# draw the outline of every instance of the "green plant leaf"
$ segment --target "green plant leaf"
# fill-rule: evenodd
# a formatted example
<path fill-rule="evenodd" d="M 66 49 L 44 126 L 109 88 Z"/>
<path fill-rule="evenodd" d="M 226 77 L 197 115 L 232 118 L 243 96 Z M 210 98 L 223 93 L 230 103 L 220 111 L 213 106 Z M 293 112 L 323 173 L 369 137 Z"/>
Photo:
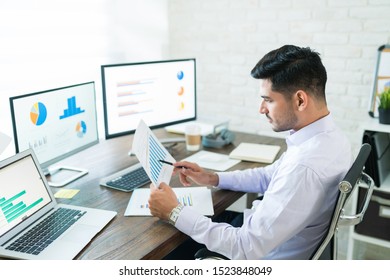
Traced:
<path fill-rule="evenodd" d="M 380 101 L 379 108 L 386 109 L 390 109 L 390 88 L 387 88 L 386 90 L 381 93 L 379 97 Z"/>

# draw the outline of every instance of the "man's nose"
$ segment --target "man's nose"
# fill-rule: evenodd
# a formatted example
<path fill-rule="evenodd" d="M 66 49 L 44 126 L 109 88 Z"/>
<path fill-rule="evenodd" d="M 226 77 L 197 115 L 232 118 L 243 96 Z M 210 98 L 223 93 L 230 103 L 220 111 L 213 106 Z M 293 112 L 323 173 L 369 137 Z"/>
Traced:
<path fill-rule="evenodd" d="M 268 111 L 265 105 L 265 101 L 262 101 L 260 105 L 259 111 L 261 114 L 265 114 L 269 112 Z"/>

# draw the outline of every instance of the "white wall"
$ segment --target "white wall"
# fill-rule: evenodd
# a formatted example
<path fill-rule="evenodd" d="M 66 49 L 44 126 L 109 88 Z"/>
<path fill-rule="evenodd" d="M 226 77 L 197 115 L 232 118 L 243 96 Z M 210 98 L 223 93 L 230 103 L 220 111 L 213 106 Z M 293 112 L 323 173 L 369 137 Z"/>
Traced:
<path fill-rule="evenodd" d="M 368 117 L 368 110 L 378 46 L 390 43 L 390 0 L 213 0 L 169 0 L 169 9 L 171 54 L 181 57 L 196 57 L 198 62 L 198 84 L 199 110 L 201 115 L 210 115 L 227 116 L 231 118 L 231 129 L 267 134 L 271 132 L 270 126 L 258 112 L 258 81 L 250 77 L 250 71 L 264 54 L 285 44 L 293 44 L 312 47 L 319 52 L 328 71 L 327 98 L 330 109 L 340 127 L 345 131 L 355 147 L 361 144 L 361 136 L 358 125 Z"/>
<path fill-rule="evenodd" d="M 260 133 L 271 133 L 269 125 L 258 113 L 258 81 L 250 77 L 249 73 L 255 64 L 265 53 L 284 44 L 294 44 L 311 47 L 320 52 L 328 71 L 329 80 L 327 90 L 329 106 L 336 120 L 356 146 L 360 144 L 359 125 L 367 116 L 378 46 L 390 43 L 390 0 L 224 0 L 163 0 L 17 0 L 19 1 L 0 1 L 0 131 L 12 135 L 8 97 L 91 80 L 95 80 L 98 100 L 101 96 L 100 75 L 100 64 L 168 58 L 196 57 L 198 62 L 198 90 L 200 115 L 227 116 L 231 118 L 231 129 Z M 14 153 L 13 143 L 6 154 Z"/>
<path fill-rule="evenodd" d="M 26 0 L 0 1 L 0 131 L 12 136 L 12 127 L 9 106 L 9 97 L 84 82 L 95 81 L 98 106 L 100 137 L 104 137 L 101 100 L 100 65 L 106 64 L 159 59 L 167 56 L 169 51 L 167 5 L 167 0 L 40 0 L 34 1 Z M 12 142 L 0 158 L 14 154 L 14 145 Z"/>

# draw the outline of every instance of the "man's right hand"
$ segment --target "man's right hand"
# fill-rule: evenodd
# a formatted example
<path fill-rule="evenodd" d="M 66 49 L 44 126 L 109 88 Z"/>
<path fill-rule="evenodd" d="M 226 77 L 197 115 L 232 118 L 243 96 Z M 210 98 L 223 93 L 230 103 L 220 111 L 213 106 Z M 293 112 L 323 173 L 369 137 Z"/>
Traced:
<path fill-rule="evenodd" d="M 183 161 L 177 162 L 173 164 L 175 168 L 174 171 L 179 173 L 180 181 L 184 186 L 191 186 L 191 181 L 199 185 L 206 185 L 217 186 L 219 182 L 219 178 L 216 173 L 208 172 L 195 163 Z"/>

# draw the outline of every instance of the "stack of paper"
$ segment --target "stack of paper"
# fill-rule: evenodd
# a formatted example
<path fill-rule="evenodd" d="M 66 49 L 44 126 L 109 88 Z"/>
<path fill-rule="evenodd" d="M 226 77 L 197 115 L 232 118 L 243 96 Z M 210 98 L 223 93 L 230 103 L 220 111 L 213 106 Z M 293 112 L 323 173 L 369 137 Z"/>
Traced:
<path fill-rule="evenodd" d="M 238 147 L 233 150 L 229 155 L 230 158 L 235 159 L 265 163 L 272 163 L 275 159 L 280 149 L 280 146 L 274 145 L 259 144 L 251 143 L 241 143 Z"/>

